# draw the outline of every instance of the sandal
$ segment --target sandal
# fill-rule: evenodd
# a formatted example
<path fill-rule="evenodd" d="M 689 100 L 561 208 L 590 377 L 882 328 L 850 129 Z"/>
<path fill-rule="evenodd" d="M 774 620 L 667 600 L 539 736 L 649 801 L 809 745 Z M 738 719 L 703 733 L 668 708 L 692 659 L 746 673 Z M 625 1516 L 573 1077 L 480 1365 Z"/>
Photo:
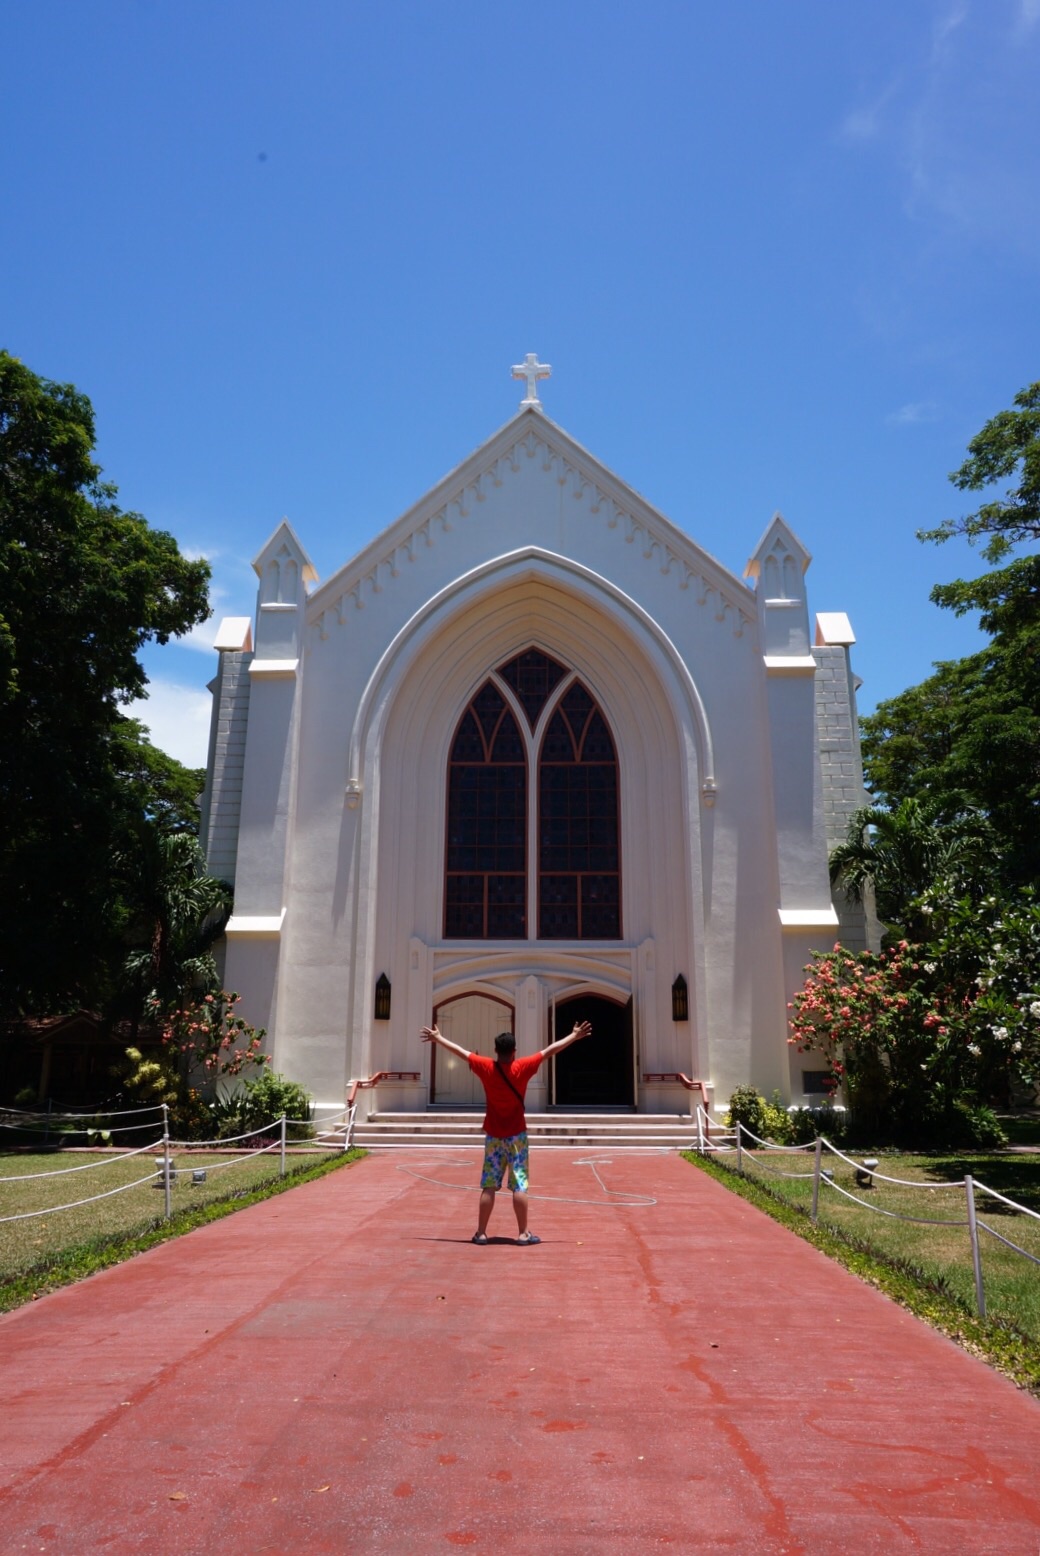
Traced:
<path fill-rule="evenodd" d="M 517 1244 L 521 1246 L 526 1246 L 539 1244 L 542 1240 L 536 1235 L 528 1231 L 517 1237 Z"/>
<path fill-rule="evenodd" d="M 483 1232 L 478 1231 L 478 1232 L 474 1234 L 471 1240 L 473 1244 L 480 1245 L 486 1245 L 488 1242 L 488 1236 Z"/>

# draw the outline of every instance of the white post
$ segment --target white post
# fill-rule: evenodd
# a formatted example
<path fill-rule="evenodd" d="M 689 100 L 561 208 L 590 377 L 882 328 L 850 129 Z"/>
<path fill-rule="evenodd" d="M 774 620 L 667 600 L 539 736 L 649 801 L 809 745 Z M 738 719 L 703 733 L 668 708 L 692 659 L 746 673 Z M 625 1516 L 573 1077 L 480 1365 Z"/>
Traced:
<path fill-rule="evenodd" d="M 819 1190 L 821 1173 L 822 1151 L 822 1138 L 817 1134 L 815 1146 L 811 1217 L 812 1224 L 816 1226 L 818 1214 Z"/>
<path fill-rule="evenodd" d="M 697 1145 L 698 1151 L 702 1156 L 704 1152 L 703 1110 L 699 1102 L 696 1106 L 697 1136 Z"/>
<path fill-rule="evenodd" d="M 968 1224 L 971 1243 L 978 1315 L 982 1320 L 987 1317 L 976 1213 L 973 1179 L 971 1175 L 965 1175 L 965 1183 Z"/>
<path fill-rule="evenodd" d="M 280 1120 L 280 1175 L 283 1179 L 286 1174 L 286 1142 L 287 1132 L 286 1115 L 283 1113 Z"/>
<path fill-rule="evenodd" d="M 742 1126 L 738 1118 L 736 1126 L 737 1172 L 743 1173 L 742 1158 Z"/>
<path fill-rule="evenodd" d="M 169 1123 L 169 1112 L 168 1105 L 163 1103 L 163 1167 L 164 1187 L 165 1217 L 168 1221 L 172 1215 L 171 1194 L 171 1172 L 172 1166 L 170 1154 Z"/>

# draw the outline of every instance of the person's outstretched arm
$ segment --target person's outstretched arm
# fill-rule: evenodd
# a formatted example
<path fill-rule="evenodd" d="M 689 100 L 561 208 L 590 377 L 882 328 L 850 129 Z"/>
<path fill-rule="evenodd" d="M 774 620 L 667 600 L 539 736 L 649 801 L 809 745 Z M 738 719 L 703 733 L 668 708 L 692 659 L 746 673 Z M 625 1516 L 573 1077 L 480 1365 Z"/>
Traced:
<path fill-rule="evenodd" d="M 423 1042 L 433 1042 L 453 1053 L 467 1062 L 470 1056 L 469 1051 L 445 1038 L 435 1024 L 431 1027 L 425 1027 L 421 1029 L 420 1035 Z"/>
<path fill-rule="evenodd" d="M 552 1043 L 541 1052 L 543 1059 L 566 1048 L 575 1042 L 588 1037 L 591 1033 L 591 1024 L 587 1021 L 576 1024 L 569 1035 Z"/>

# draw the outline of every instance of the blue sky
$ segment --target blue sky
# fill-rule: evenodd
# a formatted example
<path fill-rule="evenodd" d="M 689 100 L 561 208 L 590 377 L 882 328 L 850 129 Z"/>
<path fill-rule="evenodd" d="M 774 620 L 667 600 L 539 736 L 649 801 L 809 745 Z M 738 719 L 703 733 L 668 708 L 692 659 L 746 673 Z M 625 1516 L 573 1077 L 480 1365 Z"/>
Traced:
<path fill-rule="evenodd" d="M 737 574 L 778 507 L 812 553 L 810 607 L 850 614 L 864 710 L 925 677 L 933 661 L 973 651 L 979 632 L 928 603 L 932 583 L 981 570 L 966 545 L 921 546 L 914 533 L 971 506 L 946 480 L 981 424 L 1040 374 L 1040 0 L 728 0 L 559 1 L 554 6 L 285 0 L 36 0 L 4 8 L 0 191 L 0 342 L 41 375 L 76 384 L 96 405 L 100 459 L 127 506 L 213 561 L 215 620 L 187 643 L 147 653 L 154 738 L 184 760 L 203 761 L 215 621 L 253 612 L 252 557 L 284 514 L 325 578 L 510 416 L 521 394 L 508 369 L 532 350 L 555 368 L 542 397 L 550 416 Z"/>

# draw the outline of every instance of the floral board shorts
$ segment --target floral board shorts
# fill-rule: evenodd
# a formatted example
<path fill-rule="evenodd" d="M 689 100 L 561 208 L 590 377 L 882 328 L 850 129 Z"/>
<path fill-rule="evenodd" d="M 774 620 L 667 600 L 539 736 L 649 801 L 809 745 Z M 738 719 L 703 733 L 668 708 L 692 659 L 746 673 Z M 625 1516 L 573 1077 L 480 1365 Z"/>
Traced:
<path fill-rule="evenodd" d="M 526 1192 L 528 1187 L 528 1136 L 526 1132 L 507 1138 L 486 1137 L 484 1161 L 480 1189 L 499 1190 L 501 1186 L 508 1167 L 508 1186 L 511 1191 Z"/>

